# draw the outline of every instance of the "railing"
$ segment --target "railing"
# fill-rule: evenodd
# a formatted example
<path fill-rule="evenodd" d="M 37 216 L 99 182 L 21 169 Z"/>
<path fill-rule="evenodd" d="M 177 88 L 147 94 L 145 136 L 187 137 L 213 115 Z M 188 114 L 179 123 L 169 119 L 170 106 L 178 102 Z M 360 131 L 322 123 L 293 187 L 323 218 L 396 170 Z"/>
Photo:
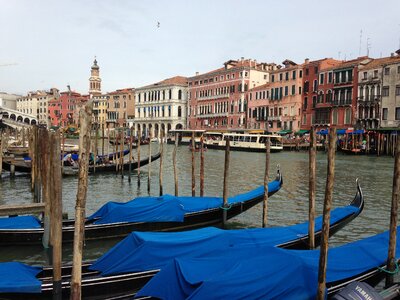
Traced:
<path fill-rule="evenodd" d="M 280 116 L 268 116 L 267 119 L 269 121 L 281 121 L 282 119 L 282 117 Z"/>
<path fill-rule="evenodd" d="M 199 114 L 198 113 L 197 118 L 202 118 L 223 117 L 228 117 L 229 115 L 228 111 L 223 113 L 217 113 L 203 114 Z"/>
<path fill-rule="evenodd" d="M 340 106 L 341 105 L 351 105 L 352 103 L 352 99 L 342 99 L 340 100 L 333 100 L 332 103 L 334 105 Z"/>
<path fill-rule="evenodd" d="M 197 100 L 210 100 L 214 99 L 229 98 L 230 93 L 224 93 L 226 94 L 213 95 L 209 96 L 197 97 Z"/>

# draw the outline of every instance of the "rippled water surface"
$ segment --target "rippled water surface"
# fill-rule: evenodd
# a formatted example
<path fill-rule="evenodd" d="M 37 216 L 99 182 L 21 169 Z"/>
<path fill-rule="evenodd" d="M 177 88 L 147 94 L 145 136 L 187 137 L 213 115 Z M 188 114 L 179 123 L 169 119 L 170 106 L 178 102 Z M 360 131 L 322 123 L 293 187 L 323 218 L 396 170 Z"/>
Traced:
<path fill-rule="evenodd" d="M 352 200 L 356 192 L 355 179 L 359 178 L 365 197 L 365 207 L 363 213 L 330 240 L 331 245 L 338 245 L 377 233 L 388 229 L 389 222 L 394 159 L 390 157 L 360 156 L 348 156 L 337 153 L 336 160 L 333 207 L 345 205 Z M 308 152 L 282 152 L 271 154 L 270 167 L 270 179 L 274 178 L 277 163 L 281 166 L 284 180 L 283 188 L 268 200 L 268 225 L 273 226 L 294 224 L 306 220 L 308 216 Z M 141 168 L 141 187 L 137 185 L 137 172 L 132 173 L 132 182 L 128 183 L 127 175 L 123 178 L 114 174 L 90 176 L 87 201 L 87 215 L 91 214 L 107 201 L 127 201 L 139 195 L 147 195 L 147 185 L 148 167 Z M 229 176 L 229 196 L 250 190 L 263 183 L 265 160 L 265 154 L 261 153 L 231 152 Z M 205 195 L 222 195 L 224 160 L 224 151 L 208 150 L 205 154 Z M 0 205 L 32 202 L 32 195 L 29 189 L 30 179 L 26 177 L 18 177 L 14 179 L 7 178 L 0 181 Z M 0 261 L 19 260 L 31 263 L 41 263 L 48 262 L 47 253 L 40 247 L 1 247 L 0 252 Z M 179 146 L 177 154 L 177 161 L 179 177 L 179 195 L 191 195 L 191 153 L 186 146 Z M 63 211 L 73 218 L 77 186 L 77 177 L 63 178 Z M 317 156 L 317 214 L 321 214 L 325 187 L 327 159 L 325 153 L 320 152 Z M 255 227 L 261 226 L 262 206 L 260 204 L 230 221 L 231 226 Z M 173 145 L 164 145 L 164 164 L 163 169 L 164 193 L 174 193 L 174 184 L 172 162 Z M 85 259 L 95 259 L 117 242 L 115 239 L 109 241 L 87 242 L 84 252 Z M 159 159 L 151 165 L 151 195 L 159 195 Z M 65 246 L 63 256 L 64 261 L 71 260 L 72 255 L 71 246 Z M 141 146 L 141 157 L 148 157 L 148 146 Z M 196 153 L 196 174 L 199 175 L 199 153 Z M 198 194 L 199 184 L 197 177 L 196 188 Z M 158 146 L 153 144 L 153 154 Z"/>

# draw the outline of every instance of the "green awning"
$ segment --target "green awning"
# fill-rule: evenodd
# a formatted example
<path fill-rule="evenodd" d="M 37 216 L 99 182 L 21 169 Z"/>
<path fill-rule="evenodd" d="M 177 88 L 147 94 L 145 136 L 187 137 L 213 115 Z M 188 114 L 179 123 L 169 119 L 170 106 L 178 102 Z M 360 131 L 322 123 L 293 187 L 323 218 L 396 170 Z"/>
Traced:
<path fill-rule="evenodd" d="M 282 130 L 277 133 L 277 134 L 284 135 L 292 133 L 292 130 Z"/>
<path fill-rule="evenodd" d="M 310 130 L 300 130 L 296 132 L 295 135 L 303 135 L 310 132 L 308 131 Z"/>

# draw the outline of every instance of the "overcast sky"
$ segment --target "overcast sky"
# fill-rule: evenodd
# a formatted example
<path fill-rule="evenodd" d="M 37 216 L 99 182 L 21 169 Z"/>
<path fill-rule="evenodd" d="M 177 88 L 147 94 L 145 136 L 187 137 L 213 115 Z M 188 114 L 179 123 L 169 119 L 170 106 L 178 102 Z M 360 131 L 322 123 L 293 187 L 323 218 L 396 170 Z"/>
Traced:
<path fill-rule="evenodd" d="M 360 43 L 360 30 L 362 30 L 361 55 L 367 54 L 367 38 L 370 43 L 370 57 L 388 56 L 400 47 L 400 0 L 373 1 L 367 0 L 313 0 L 261 1 L 245 0 L 158 1 L 146 0 L 137 1 L 75 0 L 62 1 L 20 0 L 0 0 L 0 91 L 23 94 L 31 90 L 57 88 L 63 91 L 68 84 L 78 92 L 87 93 L 92 62 L 96 55 L 99 64 L 103 92 L 128 87 L 138 87 L 156 82 L 176 75 L 193 76 L 196 71 L 205 72 L 221 67 L 225 61 L 242 57 L 255 59 L 259 61 L 280 63 L 287 58 L 299 63 L 303 62 L 305 58 L 316 59 L 327 57 L 352 59 L 359 55 Z"/>

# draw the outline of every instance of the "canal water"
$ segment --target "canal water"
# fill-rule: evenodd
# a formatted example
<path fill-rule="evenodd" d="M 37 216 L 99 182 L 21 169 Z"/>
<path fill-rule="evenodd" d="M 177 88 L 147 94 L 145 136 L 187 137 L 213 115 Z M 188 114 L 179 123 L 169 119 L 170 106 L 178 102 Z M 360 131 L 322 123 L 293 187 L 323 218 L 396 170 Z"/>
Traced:
<path fill-rule="evenodd" d="M 389 223 L 394 160 L 390 157 L 360 156 L 347 156 L 337 152 L 336 159 L 333 208 L 346 205 L 352 200 L 356 192 L 356 179 L 358 177 L 365 196 L 365 208 L 361 215 L 330 239 L 330 246 L 338 245 L 372 235 L 388 229 Z M 290 225 L 308 220 L 308 152 L 283 152 L 271 154 L 270 165 L 270 181 L 275 177 L 276 167 L 279 164 L 283 174 L 284 183 L 282 189 L 268 200 L 268 226 Z M 87 201 L 87 215 L 96 211 L 100 206 L 108 201 L 117 201 L 124 202 L 139 196 L 148 195 L 147 188 L 148 166 L 141 168 L 141 186 L 137 184 L 138 179 L 136 170 L 132 174 L 132 182 L 128 184 L 128 175 L 121 179 L 121 175 L 109 174 L 98 174 L 89 177 L 89 183 Z M 263 184 L 265 160 L 265 153 L 231 152 L 229 176 L 229 196 L 244 192 Z M 224 150 L 208 150 L 205 154 L 205 195 L 214 196 L 222 196 L 224 161 Z M 29 189 L 30 181 L 29 177 L 17 177 L 0 181 L 0 205 L 32 202 L 32 195 Z M 0 261 L 17 260 L 32 264 L 49 263 L 47 252 L 41 247 L 0 247 Z M 179 195 L 191 195 L 191 153 L 186 146 L 179 146 L 177 152 L 177 162 L 179 177 Z M 320 151 L 317 156 L 317 215 L 322 214 L 327 168 L 327 155 Z M 228 222 L 231 227 L 259 227 L 262 222 L 262 205 L 260 204 Z M 63 211 L 68 213 L 69 217 L 74 217 L 74 209 L 77 187 L 77 177 L 63 178 Z M 173 145 L 165 145 L 163 173 L 164 185 L 164 193 L 174 194 L 174 181 L 172 159 Z M 94 259 L 100 256 L 117 242 L 116 240 L 86 242 L 84 253 L 84 259 Z M 151 195 L 159 195 L 159 159 L 151 164 Z M 72 250 L 70 245 L 64 245 L 63 254 L 63 261 L 71 261 Z M 199 193 L 199 153 L 196 153 L 196 192 Z M 141 158 L 148 157 L 148 146 L 141 146 Z M 157 150 L 158 144 L 152 144 L 153 155 Z"/>

